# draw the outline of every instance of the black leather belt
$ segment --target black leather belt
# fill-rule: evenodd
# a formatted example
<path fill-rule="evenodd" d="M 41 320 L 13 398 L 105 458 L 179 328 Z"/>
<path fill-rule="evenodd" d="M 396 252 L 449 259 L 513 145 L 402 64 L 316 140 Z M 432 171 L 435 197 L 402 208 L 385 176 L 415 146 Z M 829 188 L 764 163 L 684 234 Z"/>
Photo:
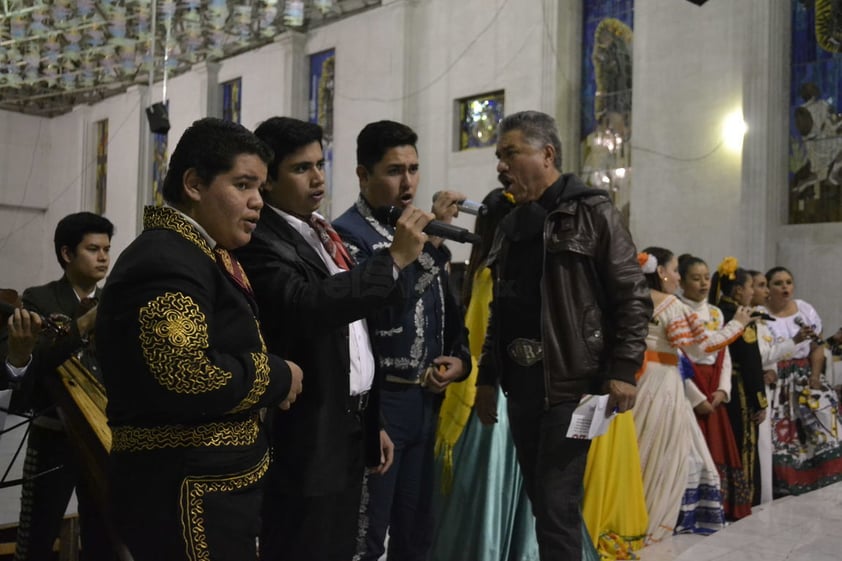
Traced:
<path fill-rule="evenodd" d="M 365 411 L 368 405 L 370 392 L 367 391 L 362 393 L 354 395 L 349 395 L 347 403 L 348 403 L 347 412 L 352 413 L 357 413 Z"/>

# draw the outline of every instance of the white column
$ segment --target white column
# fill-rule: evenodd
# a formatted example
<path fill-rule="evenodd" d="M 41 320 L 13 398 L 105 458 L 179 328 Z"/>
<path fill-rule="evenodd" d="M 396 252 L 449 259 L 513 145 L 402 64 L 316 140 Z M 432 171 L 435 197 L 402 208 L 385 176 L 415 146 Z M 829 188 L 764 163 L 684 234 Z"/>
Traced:
<path fill-rule="evenodd" d="M 308 116 L 307 106 L 308 100 L 308 66 L 309 60 L 306 49 L 306 34 L 295 31 L 285 31 L 274 40 L 281 48 L 281 53 L 285 62 L 280 66 L 284 69 L 285 75 L 283 81 L 289 89 L 289 95 L 283 99 L 283 105 L 280 109 L 280 114 L 306 120 Z"/>
<path fill-rule="evenodd" d="M 96 138 L 94 132 L 95 125 L 91 120 L 91 105 L 79 105 L 72 108 L 72 113 L 77 122 L 77 130 L 81 159 L 80 183 L 81 198 L 79 208 L 83 210 L 93 210 L 95 195 L 96 155 Z"/>
<path fill-rule="evenodd" d="M 554 49 L 553 59 L 557 62 L 553 73 L 556 77 L 555 98 L 556 118 L 559 126 L 562 143 L 562 163 L 564 171 L 578 173 L 581 167 L 580 162 L 581 95 L 581 71 L 583 15 L 582 0 L 571 2 L 560 2 L 555 12 L 547 6 L 545 16 L 549 18 L 557 18 L 557 26 L 554 36 L 558 38 L 554 45 L 549 46 Z M 551 100 L 545 100 L 544 106 Z"/>
<path fill-rule="evenodd" d="M 778 235 L 781 225 L 786 223 L 788 161 L 788 119 L 791 10 L 790 2 L 768 2 L 764 0 L 753 0 L 745 36 L 748 43 L 744 69 L 743 110 L 748 129 L 743 145 L 742 170 L 742 185 L 740 203 L 741 240 L 735 240 L 734 249 L 743 265 L 763 271 L 775 264 Z"/>
<path fill-rule="evenodd" d="M 138 128 L 138 155 L 135 224 L 135 236 L 143 231 L 143 208 L 151 202 L 151 171 L 152 149 L 152 135 L 144 109 L 152 104 L 151 90 L 144 86 L 135 85 L 128 88 L 126 95 L 139 98 L 138 106 L 142 109 L 138 112 L 140 121 Z"/>
<path fill-rule="evenodd" d="M 219 63 L 209 62 L 201 62 L 192 66 L 191 70 L 195 75 L 199 83 L 197 102 L 201 115 L 209 117 L 221 117 L 222 113 L 218 79 L 219 67 Z"/>

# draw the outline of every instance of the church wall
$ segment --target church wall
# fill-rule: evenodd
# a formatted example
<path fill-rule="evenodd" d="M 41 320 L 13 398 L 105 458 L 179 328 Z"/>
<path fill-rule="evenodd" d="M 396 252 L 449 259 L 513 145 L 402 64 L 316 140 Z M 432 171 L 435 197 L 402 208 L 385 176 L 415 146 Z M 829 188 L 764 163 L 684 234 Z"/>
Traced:
<path fill-rule="evenodd" d="M 84 210 L 92 210 L 96 163 L 95 122 L 102 119 L 109 120 L 109 142 L 107 184 L 106 215 L 118 227 L 112 247 L 115 255 L 134 238 L 136 223 L 139 133 L 142 116 L 138 89 L 88 107 L 81 107 L 70 113 L 49 119 L 0 111 L 0 130 L 5 141 L 0 156 L 0 203 L 0 258 L 15 266 L 4 268 L 0 286 L 19 290 L 57 278 L 62 274 L 53 250 L 53 235 L 56 223 L 67 214 Z"/>
<path fill-rule="evenodd" d="M 839 224 L 785 225 L 785 151 L 789 9 L 761 0 L 710 2 L 701 7 L 673 0 L 639 0 L 635 5 L 634 28 L 632 175 L 630 228 L 639 246 L 657 244 L 701 256 L 713 267 L 726 255 L 736 255 L 744 265 L 764 270 L 778 263 L 793 268 L 801 295 L 815 304 L 828 324 L 842 323 L 842 307 L 826 283 L 838 275 L 842 258 Z M 557 114 L 562 125 L 566 170 L 576 171 L 579 56 L 572 53 L 581 13 L 571 2 L 558 6 L 545 1 L 467 0 L 462 2 L 386 0 L 381 7 L 303 33 L 287 32 L 263 48 L 193 70 L 166 82 L 171 124 L 169 153 L 186 127 L 197 118 L 220 114 L 219 83 L 240 76 L 243 86 L 242 123 L 251 128 L 272 115 L 307 116 L 307 56 L 330 48 L 336 51 L 334 113 L 333 218 L 354 202 L 358 192 L 355 170 L 355 136 L 366 123 L 383 118 L 403 121 L 418 131 L 422 173 L 416 204 L 427 208 L 433 193 L 442 188 L 458 189 L 475 200 L 497 185 L 493 147 L 455 152 L 455 99 L 504 89 L 507 113 L 535 108 Z M 108 117 L 110 135 L 107 215 L 118 225 L 114 256 L 136 235 L 141 204 L 148 201 L 149 170 L 137 165 L 149 134 L 142 108 L 161 99 L 161 82 L 148 93 L 143 87 L 51 120 L 0 111 L 0 257 L 20 264 L 4 272 L 1 284 L 19 288 L 57 276 L 50 247 L 54 223 L 64 214 L 91 207 L 95 165 L 94 122 Z M 749 128 L 740 153 L 722 146 L 722 124 L 727 113 L 741 109 Z M 467 259 L 469 247 L 451 243 L 456 260 Z M 457 224 L 472 228 L 473 217 L 459 217 Z"/>
<path fill-rule="evenodd" d="M 356 175 L 356 136 L 367 123 L 384 119 L 400 121 L 414 127 L 403 115 L 401 100 L 407 88 L 405 81 L 407 73 L 405 52 L 409 47 L 404 41 L 407 34 L 407 2 L 384 2 L 384 6 L 313 30 L 307 37 L 305 52 L 309 55 L 335 48 L 334 126 L 332 189 L 332 218 L 337 217 L 356 201 L 359 191 Z M 309 77 L 309 61 L 305 75 Z M 309 96 L 309 87 L 304 96 Z"/>
<path fill-rule="evenodd" d="M 40 247 L 44 244 L 46 215 L 50 200 L 50 171 L 49 158 L 51 143 L 51 123 L 49 119 L 3 111 L 0 111 L 0 173 L 0 255 L 6 265 L 0 275 L 0 288 L 13 288 L 19 291 L 29 285 L 33 274 L 39 275 L 42 268 Z"/>
<path fill-rule="evenodd" d="M 703 258 L 715 269 L 724 256 L 738 253 L 741 248 L 737 240 L 741 191 L 741 152 L 728 149 L 722 138 L 722 126 L 727 113 L 742 109 L 746 43 L 743 32 L 749 2 L 711 2 L 700 8 L 688 2 L 654 0 L 636 3 L 634 19 L 631 216 L 630 228 L 640 249 L 650 245 L 666 247 L 678 254 L 688 252 Z"/>
<path fill-rule="evenodd" d="M 671 0 L 640 0 L 635 5 L 633 98 L 632 179 L 630 228 L 638 246 L 661 245 L 680 253 L 688 252 L 705 259 L 713 270 L 725 256 L 735 255 L 743 266 L 764 271 L 778 264 L 791 268 L 796 280 L 796 295 L 813 304 L 824 320 L 826 336 L 842 325 L 842 306 L 832 284 L 842 273 L 842 223 L 823 223 L 804 225 L 787 225 L 787 160 L 790 5 L 756 0 L 741 2 L 707 2 L 703 7 Z M 730 151 L 723 142 L 722 125 L 727 114 L 740 109 L 748 126 L 741 151 Z"/>
<path fill-rule="evenodd" d="M 547 43 L 547 35 L 555 36 L 556 5 L 540 1 L 515 2 L 471 0 L 464 2 L 433 1 L 415 4 L 409 14 L 411 21 L 407 68 L 413 71 L 407 78 L 407 90 L 404 102 L 406 119 L 419 133 L 419 148 L 422 170 L 422 180 L 416 200 L 419 207 L 429 207 L 433 193 L 443 189 L 458 190 L 477 202 L 498 185 L 494 146 L 459 151 L 455 123 L 459 113 L 455 100 L 500 90 L 504 90 L 506 115 L 529 108 L 554 113 L 556 97 L 555 79 L 556 53 Z M 468 260 L 470 245 L 450 243 L 455 260 Z M 454 221 L 458 225 L 472 229 L 474 217 L 462 216 Z"/>

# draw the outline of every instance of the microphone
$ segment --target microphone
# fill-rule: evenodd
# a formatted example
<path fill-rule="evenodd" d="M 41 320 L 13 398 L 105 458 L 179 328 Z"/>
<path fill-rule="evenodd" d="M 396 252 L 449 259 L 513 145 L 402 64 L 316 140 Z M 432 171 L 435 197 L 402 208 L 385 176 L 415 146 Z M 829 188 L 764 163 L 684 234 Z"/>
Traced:
<path fill-rule="evenodd" d="M 800 328 L 808 327 L 800 315 L 796 315 L 794 321 Z M 824 340 L 820 338 L 817 334 L 813 333 L 810 338 L 815 343 L 819 346 L 821 346 L 824 344 Z"/>
<path fill-rule="evenodd" d="M 484 216 L 487 212 L 487 207 L 482 203 L 465 199 L 465 200 L 455 202 L 459 211 L 476 216 Z M 432 201 L 435 202 L 442 191 L 438 191 L 433 194 Z"/>
<path fill-rule="evenodd" d="M 776 318 L 775 318 L 768 314 L 763 312 L 755 311 L 750 314 L 751 319 L 752 318 L 758 318 L 767 321 L 776 321 Z"/>
<path fill-rule="evenodd" d="M 469 230 L 439 221 L 433 220 L 422 230 L 429 235 L 436 236 L 461 243 L 479 243 L 481 238 Z M 402 213 L 402 210 L 392 205 L 373 210 L 373 216 L 379 221 L 395 227 Z"/>

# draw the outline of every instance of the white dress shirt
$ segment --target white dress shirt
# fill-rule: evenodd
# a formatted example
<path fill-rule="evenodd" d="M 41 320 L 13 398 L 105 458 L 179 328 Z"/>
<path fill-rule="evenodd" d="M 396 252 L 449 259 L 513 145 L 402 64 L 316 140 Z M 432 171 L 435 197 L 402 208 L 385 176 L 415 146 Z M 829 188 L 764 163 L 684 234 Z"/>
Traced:
<path fill-rule="evenodd" d="M 349 324 L 349 345 L 350 367 L 349 377 L 350 395 L 356 395 L 369 391 L 373 383 L 375 364 L 370 340 L 365 319 L 360 319 Z M 324 263 L 331 275 L 344 272 L 327 252 L 315 230 L 307 223 L 297 217 L 269 205 L 265 205 L 279 215 L 296 231 L 301 235 L 314 250 Z"/>

